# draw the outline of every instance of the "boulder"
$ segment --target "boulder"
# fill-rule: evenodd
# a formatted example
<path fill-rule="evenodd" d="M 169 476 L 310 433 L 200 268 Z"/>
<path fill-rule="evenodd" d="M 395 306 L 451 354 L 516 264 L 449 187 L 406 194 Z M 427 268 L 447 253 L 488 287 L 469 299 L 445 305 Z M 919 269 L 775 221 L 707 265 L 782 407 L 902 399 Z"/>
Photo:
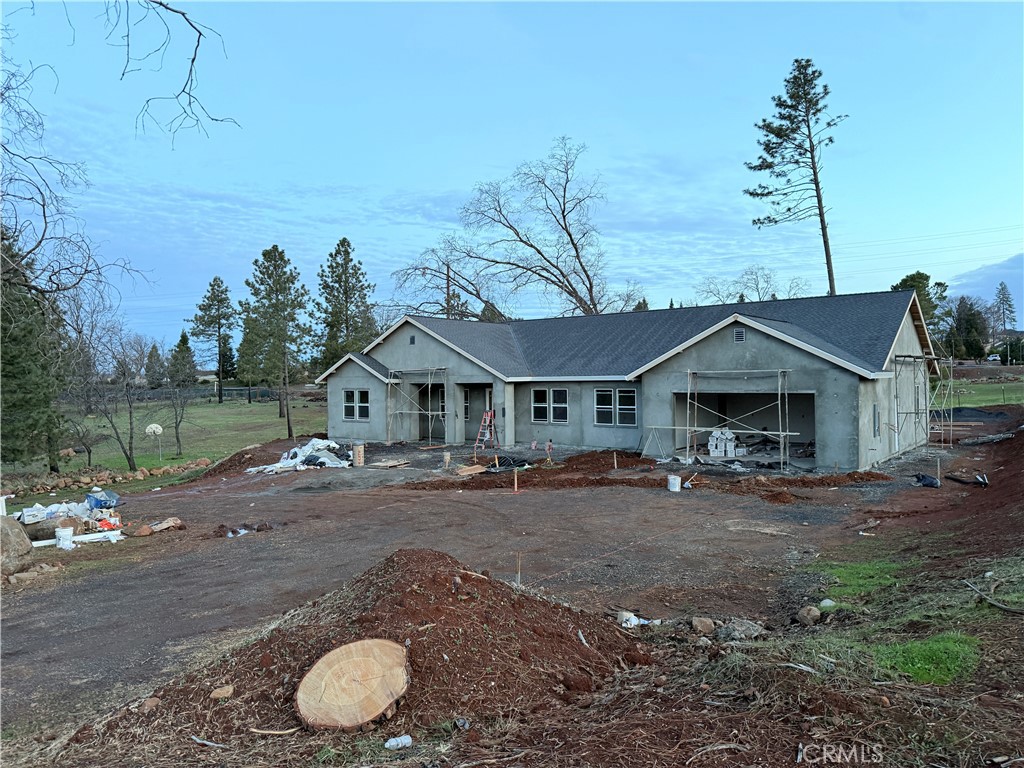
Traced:
<path fill-rule="evenodd" d="M 55 529 L 59 527 L 69 527 L 73 529 L 73 535 L 77 535 L 82 533 L 85 528 L 81 519 L 76 517 L 69 517 L 67 518 L 53 518 L 34 523 L 24 527 L 25 532 L 29 539 L 33 541 L 45 541 L 56 537 Z"/>
<path fill-rule="evenodd" d="M 694 631 L 699 635 L 704 636 L 708 636 L 712 635 L 715 629 L 715 625 L 712 619 L 704 617 L 693 617 L 691 621 L 691 625 Z"/>
<path fill-rule="evenodd" d="M 152 528 L 147 524 L 143 524 L 134 530 L 135 531 L 131 534 L 135 537 L 143 537 L 152 535 L 154 532 Z"/>
<path fill-rule="evenodd" d="M 755 638 L 764 633 L 764 627 L 754 622 L 743 619 L 735 619 L 715 630 L 715 638 L 721 642 L 749 640 Z"/>
<path fill-rule="evenodd" d="M 22 525 L 11 517 L 3 516 L 0 520 L 0 573 L 5 576 L 9 576 L 29 566 L 32 561 L 33 546 Z"/>
<path fill-rule="evenodd" d="M 204 457 L 196 460 L 195 463 L 196 466 L 202 468 L 208 467 L 212 463 L 210 459 Z"/>
<path fill-rule="evenodd" d="M 818 608 L 810 605 L 806 605 L 798 611 L 796 618 L 798 622 L 805 626 L 813 626 L 820 618 L 821 614 Z"/>

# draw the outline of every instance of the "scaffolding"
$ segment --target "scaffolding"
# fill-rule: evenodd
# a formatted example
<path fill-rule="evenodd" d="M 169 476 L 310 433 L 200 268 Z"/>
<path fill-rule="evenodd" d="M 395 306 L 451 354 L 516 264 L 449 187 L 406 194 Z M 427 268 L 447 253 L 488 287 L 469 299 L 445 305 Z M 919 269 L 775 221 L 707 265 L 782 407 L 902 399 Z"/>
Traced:
<path fill-rule="evenodd" d="M 677 430 L 684 430 L 684 461 L 690 464 L 691 454 L 696 455 L 696 441 L 697 435 L 727 428 L 735 434 L 757 434 L 774 440 L 778 443 L 780 452 L 780 468 L 787 469 L 789 462 L 790 438 L 801 434 L 789 430 L 789 403 L 788 380 L 789 369 L 767 369 L 763 370 L 723 371 L 687 371 L 687 382 L 684 426 L 663 427 L 650 427 L 651 432 L 643 449 L 646 454 L 652 441 L 656 441 L 663 452 L 657 429 L 671 429 L 673 436 Z M 699 386 L 701 379 L 723 378 L 740 378 L 747 379 L 757 377 L 776 377 L 776 400 L 735 418 L 729 417 L 698 402 Z M 777 410 L 778 430 L 754 429 L 744 420 L 772 408 Z M 697 411 L 706 411 L 719 419 L 714 426 L 701 427 L 696 422 Z M 743 394 L 762 395 L 766 392 L 750 392 Z M 732 394 L 716 392 L 715 394 Z"/>
<path fill-rule="evenodd" d="M 889 425 L 895 436 L 895 453 L 900 454 L 904 449 L 899 439 L 912 419 L 915 433 L 923 432 L 927 443 L 933 430 L 940 433 L 940 444 L 944 445 L 947 423 L 951 424 L 951 414 L 946 411 L 947 403 L 951 397 L 951 390 L 947 380 L 945 387 L 941 380 L 935 391 L 930 390 L 929 368 L 941 366 L 945 361 L 934 355 L 896 355 L 893 384 L 896 424 Z M 909 377 L 914 391 L 912 403 L 903 403 L 900 399 L 900 383 Z M 941 401 L 939 408 L 935 411 L 936 401 Z M 912 371 L 908 374 L 905 369 L 908 365 Z M 936 415 L 938 423 L 935 427 Z M 950 428 L 950 441 L 952 436 Z"/>
<path fill-rule="evenodd" d="M 413 419 L 419 424 L 426 419 L 428 445 L 433 445 L 433 433 L 435 424 L 439 423 L 443 428 L 445 436 L 441 444 L 447 441 L 447 408 L 448 374 L 446 366 L 414 369 L 390 370 L 388 378 L 388 392 L 386 402 L 387 427 L 386 442 L 390 446 L 397 429 L 402 434 L 409 434 L 409 428 Z M 439 411 L 432 408 L 431 391 L 434 386 L 440 386 L 442 395 L 438 398 Z M 406 383 L 416 386 L 415 397 L 405 390 Z M 421 404 L 421 397 L 426 392 L 426 409 Z M 424 380 L 420 381 L 407 382 L 405 376 Z"/>
<path fill-rule="evenodd" d="M 933 357 L 939 377 L 935 389 L 931 393 L 929 407 L 930 411 L 929 428 L 929 434 L 937 432 L 939 436 L 939 443 L 941 447 L 952 446 L 954 440 L 953 435 L 954 427 L 952 410 L 953 406 L 953 375 L 954 361 L 953 357 L 945 358 Z M 946 375 L 943 377 L 943 368 L 946 368 Z"/>

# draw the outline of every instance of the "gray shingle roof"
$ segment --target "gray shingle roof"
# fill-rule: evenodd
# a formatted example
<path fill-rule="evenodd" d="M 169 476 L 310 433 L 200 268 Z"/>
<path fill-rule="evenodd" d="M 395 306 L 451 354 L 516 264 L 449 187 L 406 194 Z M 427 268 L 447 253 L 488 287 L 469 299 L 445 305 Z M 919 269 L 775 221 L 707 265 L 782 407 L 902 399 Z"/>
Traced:
<path fill-rule="evenodd" d="M 358 352 L 350 353 L 353 358 L 361 362 L 387 380 L 390 372 L 387 367 L 371 356 Z"/>
<path fill-rule="evenodd" d="M 768 301 L 600 315 L 513 321 L 502 325 L 424 317 L 414 319 L 455 346 L 509 378 L 625 376 L 736 313 L 799 340 L 859 368 L 875 372 L 881 371 L 913 297 L 911 291 L 885 292 Z"/>

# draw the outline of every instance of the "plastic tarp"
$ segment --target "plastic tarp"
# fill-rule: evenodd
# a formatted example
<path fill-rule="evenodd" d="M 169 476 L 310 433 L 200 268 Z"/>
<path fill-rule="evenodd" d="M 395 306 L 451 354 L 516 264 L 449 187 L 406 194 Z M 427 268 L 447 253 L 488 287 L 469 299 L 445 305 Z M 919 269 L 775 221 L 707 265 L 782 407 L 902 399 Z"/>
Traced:
<path fill-rule="evenodd" d="M 274 474 L 285 471 L 300 471 L 312 467 L 320 467 L 343 468 L 351 466 L 351 462 L 339 458 L 335 452 L 340 450 L 340 446 L 333 441 L 313 438 L 304 446 L 294 448 L 283 454 L 280 461 L 274 464 L 249 468 L 244 471 L 248 474 Z"/>

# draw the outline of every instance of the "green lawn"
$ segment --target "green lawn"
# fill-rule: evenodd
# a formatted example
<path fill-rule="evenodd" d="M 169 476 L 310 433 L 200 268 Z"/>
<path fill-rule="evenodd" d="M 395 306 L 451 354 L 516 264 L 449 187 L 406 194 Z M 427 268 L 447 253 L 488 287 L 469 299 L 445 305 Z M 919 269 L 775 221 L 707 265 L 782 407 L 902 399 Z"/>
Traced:
<path fill-rule="evenodd" d="M 135 456 L 139 466 L 150 468 L 182 463 L 202 457 L 217 461 L 249 445 L 277 440 L 287 436 L 286 421 L 278 417 L 278 403 L 270 402 L 249 404 L 244 400 L 230 400 L 220 404 L 203 400 L 190 405 L 182 429 L 183 455 L 176 457 L 172 412 L 164 403 L 145 403 L 136 410 Z M 294 434 L 298 436 L 327 431 L 327 403 L 313 403 L 296 397 L 291 409 Z M 93 450 L 93 465 L 117 470 L 127 468 L 127 463 L 109 427 L 101 417 L 90 420 L 98 431 L 111 434 L 110 438 Z M 63 472 L 73 472 L 85 467 L 85 454 L 81 454 L 61 465 Z M 157 439 L 145 435 L 146 425 L 159 423 L 165 429 L 160 439 L 162 446 L 162 459 Z M 31 467 L 4 467 L 5 472 L 42 472 L 46 468 L 40 463 Z M 123 414 L 118 429 L 127 428 L 127 418 Z"/>
<path fill-rule="evenodd" d="M 959 380 L 953 381 L 951 399 L 945 406 L 960 407 L 976 407 L 1006 404 L 1024 404 L 1024 378 L 1008 382 L 975 382 Z M 943 405 L 940 394 L 940 400 L 935 403 L 936 407 Z"/>

